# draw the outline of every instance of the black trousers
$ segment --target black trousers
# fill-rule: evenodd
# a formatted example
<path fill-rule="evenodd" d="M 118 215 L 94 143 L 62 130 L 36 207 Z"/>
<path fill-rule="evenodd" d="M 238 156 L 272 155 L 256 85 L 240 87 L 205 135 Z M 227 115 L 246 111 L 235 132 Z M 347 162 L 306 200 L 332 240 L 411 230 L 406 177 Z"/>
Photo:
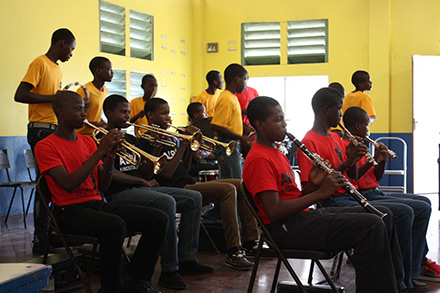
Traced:
<path fill-rule="evenodd" d="M 375 206 L 380 210 L 388 214 L 383 220 L 377 216 L 366 212 L 362 207 L 324 208 L 308 211 L 304 211 L 268 225 L 267 226 L 275 240 L 281 248 L 338 251 L 354 248 L 353 262 L 356 272 L 356 292 L 397 292 L 405 288 L 403 281 L 404 273 L 401 253 L 395 231 L 394 218 L 389 209 Z"/>
<path fill-rule="evenodd" d="M 119 289 L 122 285 L 121 254 L 121 249 L 127 230 L 132 231 L 141 232 L 142 234 L 134 254 L 131 260 L 128 272 L 133 278 L 150 281 L 153 274 L 156 262 L 165 236 L 167 231 L 168 217 L 165 213 L 160 210 L 151 208 L 138 206 L 107 203 L 101 201 L 91 201 L 83 203 L 61 207 L 55 207 L 54 212 L 62 233 L 86 235 L 99 238 L 100 247 L 99 252 L 102 270 L 101 275 L 101 286 L 109 292 L 113 292 Z"/>

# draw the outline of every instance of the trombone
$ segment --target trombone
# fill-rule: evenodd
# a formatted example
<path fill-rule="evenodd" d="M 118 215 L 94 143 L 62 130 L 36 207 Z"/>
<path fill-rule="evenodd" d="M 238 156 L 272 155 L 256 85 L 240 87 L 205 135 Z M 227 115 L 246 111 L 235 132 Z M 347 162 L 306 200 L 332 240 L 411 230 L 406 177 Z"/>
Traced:
<path fill-rule="evenodd" d="M 209 137 L 202 135 L 202 139 L 206 142 L 211 144 L 215 147 L 212 147 L 206 144 L 201 144 L 200 148 L 207 151 L 212 152 L 214 152 L 216 147 L 219 146 L 225 148 L 227 157 L 228 156 L 230 156 L 233 152 L 234 151 L 236 142 L 232 140 L 228 143 L 219 141 Z M 179 131 L 184 131 L 184 129 L 179 128 L 170 124 L 167 124 L 171 127 Z"/>
<path fill-rule="evenodd" d="M 156 174 L 160 173 L 165 166 L 167 159 L 166 154 L 159 157 L 156 157 L 129 143 L 124 140 L 123 139 L 121 144 L 125 149 L 130 151 L 134 154 L 135 158 L 132 158 L 128 152 L 124 151 L 117 152 L 118 157 L 119 156 L 131 164 L 135 166 L 139 166 L 141 161 L 141 157 L 145 158 L 153 163 L 153 173 Z M 100 140 L 97 136 L 98 133 L 106 134 L 110 131 L 104 128 L 95 126 L 86 119 L 83 122 L 87 125 L 95 129 L 93 133 L 93 137 L 99 145 Z"/>
<path fill-rule="evenodd" d="M 190 147 L 192 151 L 197 151 L 201 147 L 202 143 L 202 136 L 201 132 L 197 131 L 192 135 L 188 135 L 177 133 L 172 132 L 162 129 L 159 126 L 145 125 L 144 124 L 140 125 L 128 122 L 127 121 L 127 125 L 134 126 L 148 131 L 144 133 L 138 132 L 141 137 L 150 141 L 150 142 L 157 143 L 168 146 L 173 148 L 177 147 L 177 143 L 166 139 L 161 139 L 160 136 L 163 136 L 174 139 L 176 138 L 190 142 Z"/>

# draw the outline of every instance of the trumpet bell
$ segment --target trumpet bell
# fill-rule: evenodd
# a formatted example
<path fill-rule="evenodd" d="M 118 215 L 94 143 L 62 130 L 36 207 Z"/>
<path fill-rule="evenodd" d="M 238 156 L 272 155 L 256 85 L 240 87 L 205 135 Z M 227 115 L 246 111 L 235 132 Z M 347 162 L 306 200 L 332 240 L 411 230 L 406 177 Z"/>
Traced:
<path fill-rule="evenodd" d="M 153 173 L 157 175 L 158 174 L 162 171 L 165 166 L 168 159 L 167 159 L 166 155 L 162 155 L 154 161 Z"/>
<path fill-rule="evenodd" d="M 229 156 L 234 152 L 235 148 L 235 143 L 236 145 L 235 141 L 231 141 L 227 144 L 226 149 L 226 155 Z"/>
<path fill-rule="evenodd" d="M 202 134 L 199 132 L 197 132 L 193 134 L 190 140 L 190 147 L 192 151 L 198 151 L 202 143 L 203 137 L 202 139 Z"/>

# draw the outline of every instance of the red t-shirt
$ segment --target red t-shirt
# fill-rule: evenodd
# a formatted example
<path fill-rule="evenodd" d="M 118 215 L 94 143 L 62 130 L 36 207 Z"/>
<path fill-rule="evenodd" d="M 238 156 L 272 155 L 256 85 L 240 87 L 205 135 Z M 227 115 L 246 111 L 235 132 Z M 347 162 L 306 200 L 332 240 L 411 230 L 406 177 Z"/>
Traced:
<path fill-rule="evenodd" d="M 298 188 L 294 180 L 294 173 L 287 158 L 277 149 L 273 149 L 256 142 L 251 149 L 246 159 L 243 174 L 243 180 L 245 185 L 251 194 L 259 211 L 259 214 L 265 224 L 271 223 L 264 210 L 259 197 L 255 195 L 264 191 L 277 191 L 279 195 L 279 200 L 287 200 L 300 197 L 302 194 Z"/>
<path fill-rule="evenodd" d="M 246 90 L 241 93 L 242 94 L 236 93 L 236 97 L 237 96 L 241 109 L 242 110 L 247 109 L 248 106 L 250 101 L 252 101 L 254 98 L 259 96 L 258 92 L 253 88 L 249 87 L 247 87 Z M 249 119 L 248 119 L 247 115 L 242 115 L 242 118 L 243 122 L 249 125 L 250 125 Z"/>
<path fill-rule="evenodd" d="M 72 193 L 67 192 L 57 184 L 47 173 L 48 170 L 58 166 L 64 166 L 68 174 L 72 173 L 81 167 L 90 157 L 97 150 L 97 146 L 92 138 L 79 134 L 76 141 L 69 141 L 52 134 L 38 143 L 35 148 L 35 155 L 41 174 L 46 178 L 48 186 L 52 194 L 52 200 L 57 206 L 62 206 L 94 200 L 102 200 L 98 190 L 98 168 L 96 167 L 83 183 Z M 101 161 L 97 166 L 102 165 Z"/>
<path fill-rule="evenodd" d="M 345 146 L 343 146 L 342 141 L 338 134 L 329 131 L 329 136 L 320 135 L 311 130 L 309 130 L 302 141 L 305 146 L 309 148 L 312 152 L 316 153 L 323 158 L 324 161 L 327 160 L 333 169 L 337 169 L 347 158 L 345 150 Z M 298 150 L 297 157 L 298 164 L 301 171 L 301 182 L 304 187 L 309 178 L 309 173 L 313 166 L 312 162 L 300 151 Z M 346 190 L 342 188 L 338 188 L 334 194 L 334 195 L 338 195 L 346 193 Z M 343 172 L 344 176 L 349 180 L 347 172 Z M 357 188 L 356 182 L 352 182 L 355 187 Z"/>
<path fill-rule="evenodd" d="M 362 190 L 365 189 L 370 189 L 379 187 L 380 185 L 376 179 L 375 173 L 374 172 L 374 168 L 376 167 L 372 167 L 368 169 L 368 170 L 362 177 L 357 180 L 358 189 Z M 357 164 L 358 168 L 359 168 L 367 162 L 367 159 L 364 155 L 359 162 Z M 343 146 L 346 147 L 350 142 L 346 140 L 342 140 Z"/>

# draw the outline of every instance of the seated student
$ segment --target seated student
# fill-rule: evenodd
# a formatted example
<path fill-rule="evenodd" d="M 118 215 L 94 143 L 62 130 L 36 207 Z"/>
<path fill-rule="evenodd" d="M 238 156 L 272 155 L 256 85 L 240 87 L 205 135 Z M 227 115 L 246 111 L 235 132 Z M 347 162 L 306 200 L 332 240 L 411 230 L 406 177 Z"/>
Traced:
<path fill-rule="evenodd" d="M 366 213 L 362 207 L 340 208 L 323 208 L 316 210 L 306 209 L 311 205 L 331 196 L 336 189 L 346 185 L 346 179 L 339 171 L 327 176 L 322 171 L 315 168 L 310 172 L 310 182 L 320 187 L 309 193 L 305 192 L 309 187 L 304 186 L 303 193 L 297 187 L 293 179 L 293 172 L 287 159 L 277 148 L 275 143 L 284 139 L 286 135 L 286 124 L 283 112 L 277 100 L 267 97 L 258 97 L 249 104 L 248 115 L 250 122 L 257 132 L 257 140 L 248 154 L 244 167 L 243 181 L 251 194 L 261 217 L 277 243 L 281 248 L 317 250 L 341 250 L 354 249 L 353 262 L 356 272 L 356 292 L 397 292 L 405 287 L 402 285 L 401 258 L 393 226 L 393 217 L 391 213 L 382 220 L 378 216 Z M 386 208 L 379 208 L 383 211 L 390 212 Z"/>
<path fill-rule="evenodd" d="M 249 149 L 249 139 L 247 135 L 243 135 L 243 123 L 241 117 L 241 108 L 235 94 L 243 92 L 246 88 L 246 84 L 248 79 L 248 74 L 245 68 L 238 64 L 232 63 L 225 69 L 224 76 L 226 83 L 226 89 L 219 96 L 215 109 L 215 113 L 211 123 L 211 129 L 217 132 L 221 141 L 228 142 L 232 139 L 238 142 L 233 153 L 228 157 L 223 149 L 215 153 L 219 163 L 220 179 L 231 178 L 242 179 L 242 170 L 240 149 L 246 154 Z"/>
<path fill-rule="evenodd" d="M 147 180 L 151 174 L 151 169 L 145 172 L 146 164 L 139 166 L 134 166 L 118 156 L 115 161 L 115 170 L 111 184 L 105 193 L 106 198 L 111 202 L 144 206 L 160 209 L 167 213 L 170 220 L 167 234 L 161 254 L 161 274 L 159 280 L 160 285 L 168 288 L 181 290 L 187 288 L 187 284 L 179 275 L 213 273 L 212 267 L 202 265 L 197 262 L 198 237 L 199 233 L 202 202 L 202 197 L 200 192 L 169 187 L 160 187 L 155 180 Z M 108 121 L 108 129 L 125 129 L 130 118 L 130 106 L 127 99 L 119 95 L 111 95 L 105 99 L 103 107 Z M 129 134 L 125 134 L 125 141 L 137 147 L 142 148 L 140 139 Z M 179 244 L 177 247 L 177 237 L 175 213 L 182 213 L 179 228 Z"/>
<path fill-rule="evenodd" d="M 220 91 L 223 87 L 223 79 L 221 73 L 218 71 L 212 70 L 206 75 L 206 79 L 208 83 L 208 88 L 200 93 L 192 102 L 199 102 L 205 106 L 208 117 L 211 118 L 214 116 L 215 108 L 216 103 L 220 94 Z"/>
<path fill-rule="evenodd" d="M 258 231 L 255 220 L 245 202 L 243 196 L 240 191 L 240 180 L 229 179 L 227 180 L 217 180 L 199 183 L 196 183 L 196 179 L 188 174 L 188 162 L 191 162 L 192 152 L 189 150 L 187 141 L 181 141 L 177 149 L 167 146 L 157 145 L 147 142 L 145 147 L 148 152 L 156 156 L 164 154 L 170 159 L 162 172 L 154 177 L 161 186 L 181 187 L 187 189 L 199 191 L 202 195 L 204 205 L 214 202 L 220 201 L 220 208 L 228 253 L 226 258 L 225 265 L 236 269 L 243 270 L 251 268 L 254 264 L 246 259 L 246 255 L 242 248 L 250 249 L 255 246 L 258 238 Z M 145 107 L 145 113 L 148 119 L 149 124 L 154 124 L 163 129 L 167 128 L 171 118 L 169 115 L 170 109 L 166 101 L 159 98 L 154 98 L 146 102 Z M 238 223 L 237 214 L 240 216 L 243 239 L 243 245 L 242 245 Z M 186 134 L 192 134 L 196 130 L 193 126 L 189 126 L 186 130 Z"/>
<path fill-rule="evenodd" d="M 115 151 L 119 149 L 121 133 L 117 131 L 113 131 L 102 137 L 98 149 L 92 138 L 75 133 L 75 129 L 81 128 L 86 116 L 83 99 L 77 93 L 68 91 L 60 91 L 55 96 L 53 103 L 53 109 L 58 120 L 58 127 L 56 132 L 38 143 L 35 149 L 36 159 L 42 175 L 46 178 L 51 193 L 54 206 L 54 214 L 62 231 L 66 233 L 84 235 L 99 238 L 100 247 L 99 252 L 101 264 L 101 287 L 100 292 L 120 292 L 122 284 L 121 248 L 127 230 L 143 232 L 131 261 L 128 270 L 128 277 L 133 279 L 122 287 L 128 292 L 156 292 L 148 284 L 151 280 L 159 253 L 167 230 L 168 216 L 163 212 L 156 209 L 127 205 L 107 203 L 103 201 L 99 191 L 107 188 L 113 178 Z"/>
<path fill-rule="evenodd" d="M 358 163 L 359 177 L 357 183 L 359 186 L 359 191 L 373 204 L 385 206 L 389 208 L 394 214 L 396 221 L 396 229 L 404 262 L 405 272 L 405 282 L 408 288 L 413 288 L 412 292 L 417 292 L 429 288 L 426 284 L 416 281 L 412 282 L 412 278 L 418 278 L 420 275 L 420 270 L 422 263 L 422 258 L 426 255 L 427 251 L 426 234 L 429 222 L 431 211 L 431 204 L 428 198 L 419 195 L 398 193 L 394 194 L 385 193 L 379 190 L 379 180 L 383 177 L 388 156 L 387 148 L 383 143 L 378 143 L 374 157 L 379 166 L 373 167 L 364 156 Z M 345 112 L 343 117 L 344 125 L 352 134 L 361 138 L 366 137 L 369 131 L 368 126 L 370 122 L 370 118 L 366 111 L 359 107 L 350 107 Z M 333 199 L 332 205 L 339 206 L 356 205 L 351 198 L 343 197 Z M 349 145 L 349 140 L 345 134 L 342 141 L 343 145 Z M 430 261 L 433 266 L 435 266 L 434 262 Z"/>
<path fill-rule="evenodd" d="M 111 82 L 113 77 L 112 65 L 109 59 L 97 56 L 90 61 L 89 68 L 92 73 L 94 78 L 93 81 L 89 82 L 84 85 L 89 93 L 91 99 L 86 103 L 87 113 L 86 119 L 95 126 L 101 127 L 105 127 L 106 125 L 102 118 L 102 109 L 104 100 L 108 92 L 105 82 Z M 87 125 L 77 130 L 77 133 L 85 135 L 92 136 L 94 129 Z M 81 86 L 77 91 L 78 94 L 84 98 L 86 95 L 83 88 Z"/>
<path fill-rule="evenodd" d="M 152 74 L 147 74 L 142 78 L 141 87 L 145 94 L 141 97 L 136 98 L 130 101 L 130 107 L 131 111 L 130 116 L 131 117 L 130 122 L 140 125 L 144 125 L 149 124 L 147 120 L 144 113 L 144 106 L 146 101 L 152 98 L 156 95 L 157 91 L 158 84 L 156 79 Z M 139 132 L 144 133 L 145 131 L 144 129 L 140 129 L 135 126 L 135 133 L 136 137 L 140 137 Z"/>
<path fill-rule="evenodd" d="M 363 70 L 359 70 L 354 72 L 352 76 L 352 84 L 356 87 L 353 91 L 346 94 L 343 105 L 342 109 L 342 113 L 344 113 L 346 109 L 355 106 L 359 107 L 365 110 L 368 114 L 372 122 L 377 119 L 373 103 L 370 96 L 364 92 L 371 90 L 372 84 L 369 73 Z"/>

